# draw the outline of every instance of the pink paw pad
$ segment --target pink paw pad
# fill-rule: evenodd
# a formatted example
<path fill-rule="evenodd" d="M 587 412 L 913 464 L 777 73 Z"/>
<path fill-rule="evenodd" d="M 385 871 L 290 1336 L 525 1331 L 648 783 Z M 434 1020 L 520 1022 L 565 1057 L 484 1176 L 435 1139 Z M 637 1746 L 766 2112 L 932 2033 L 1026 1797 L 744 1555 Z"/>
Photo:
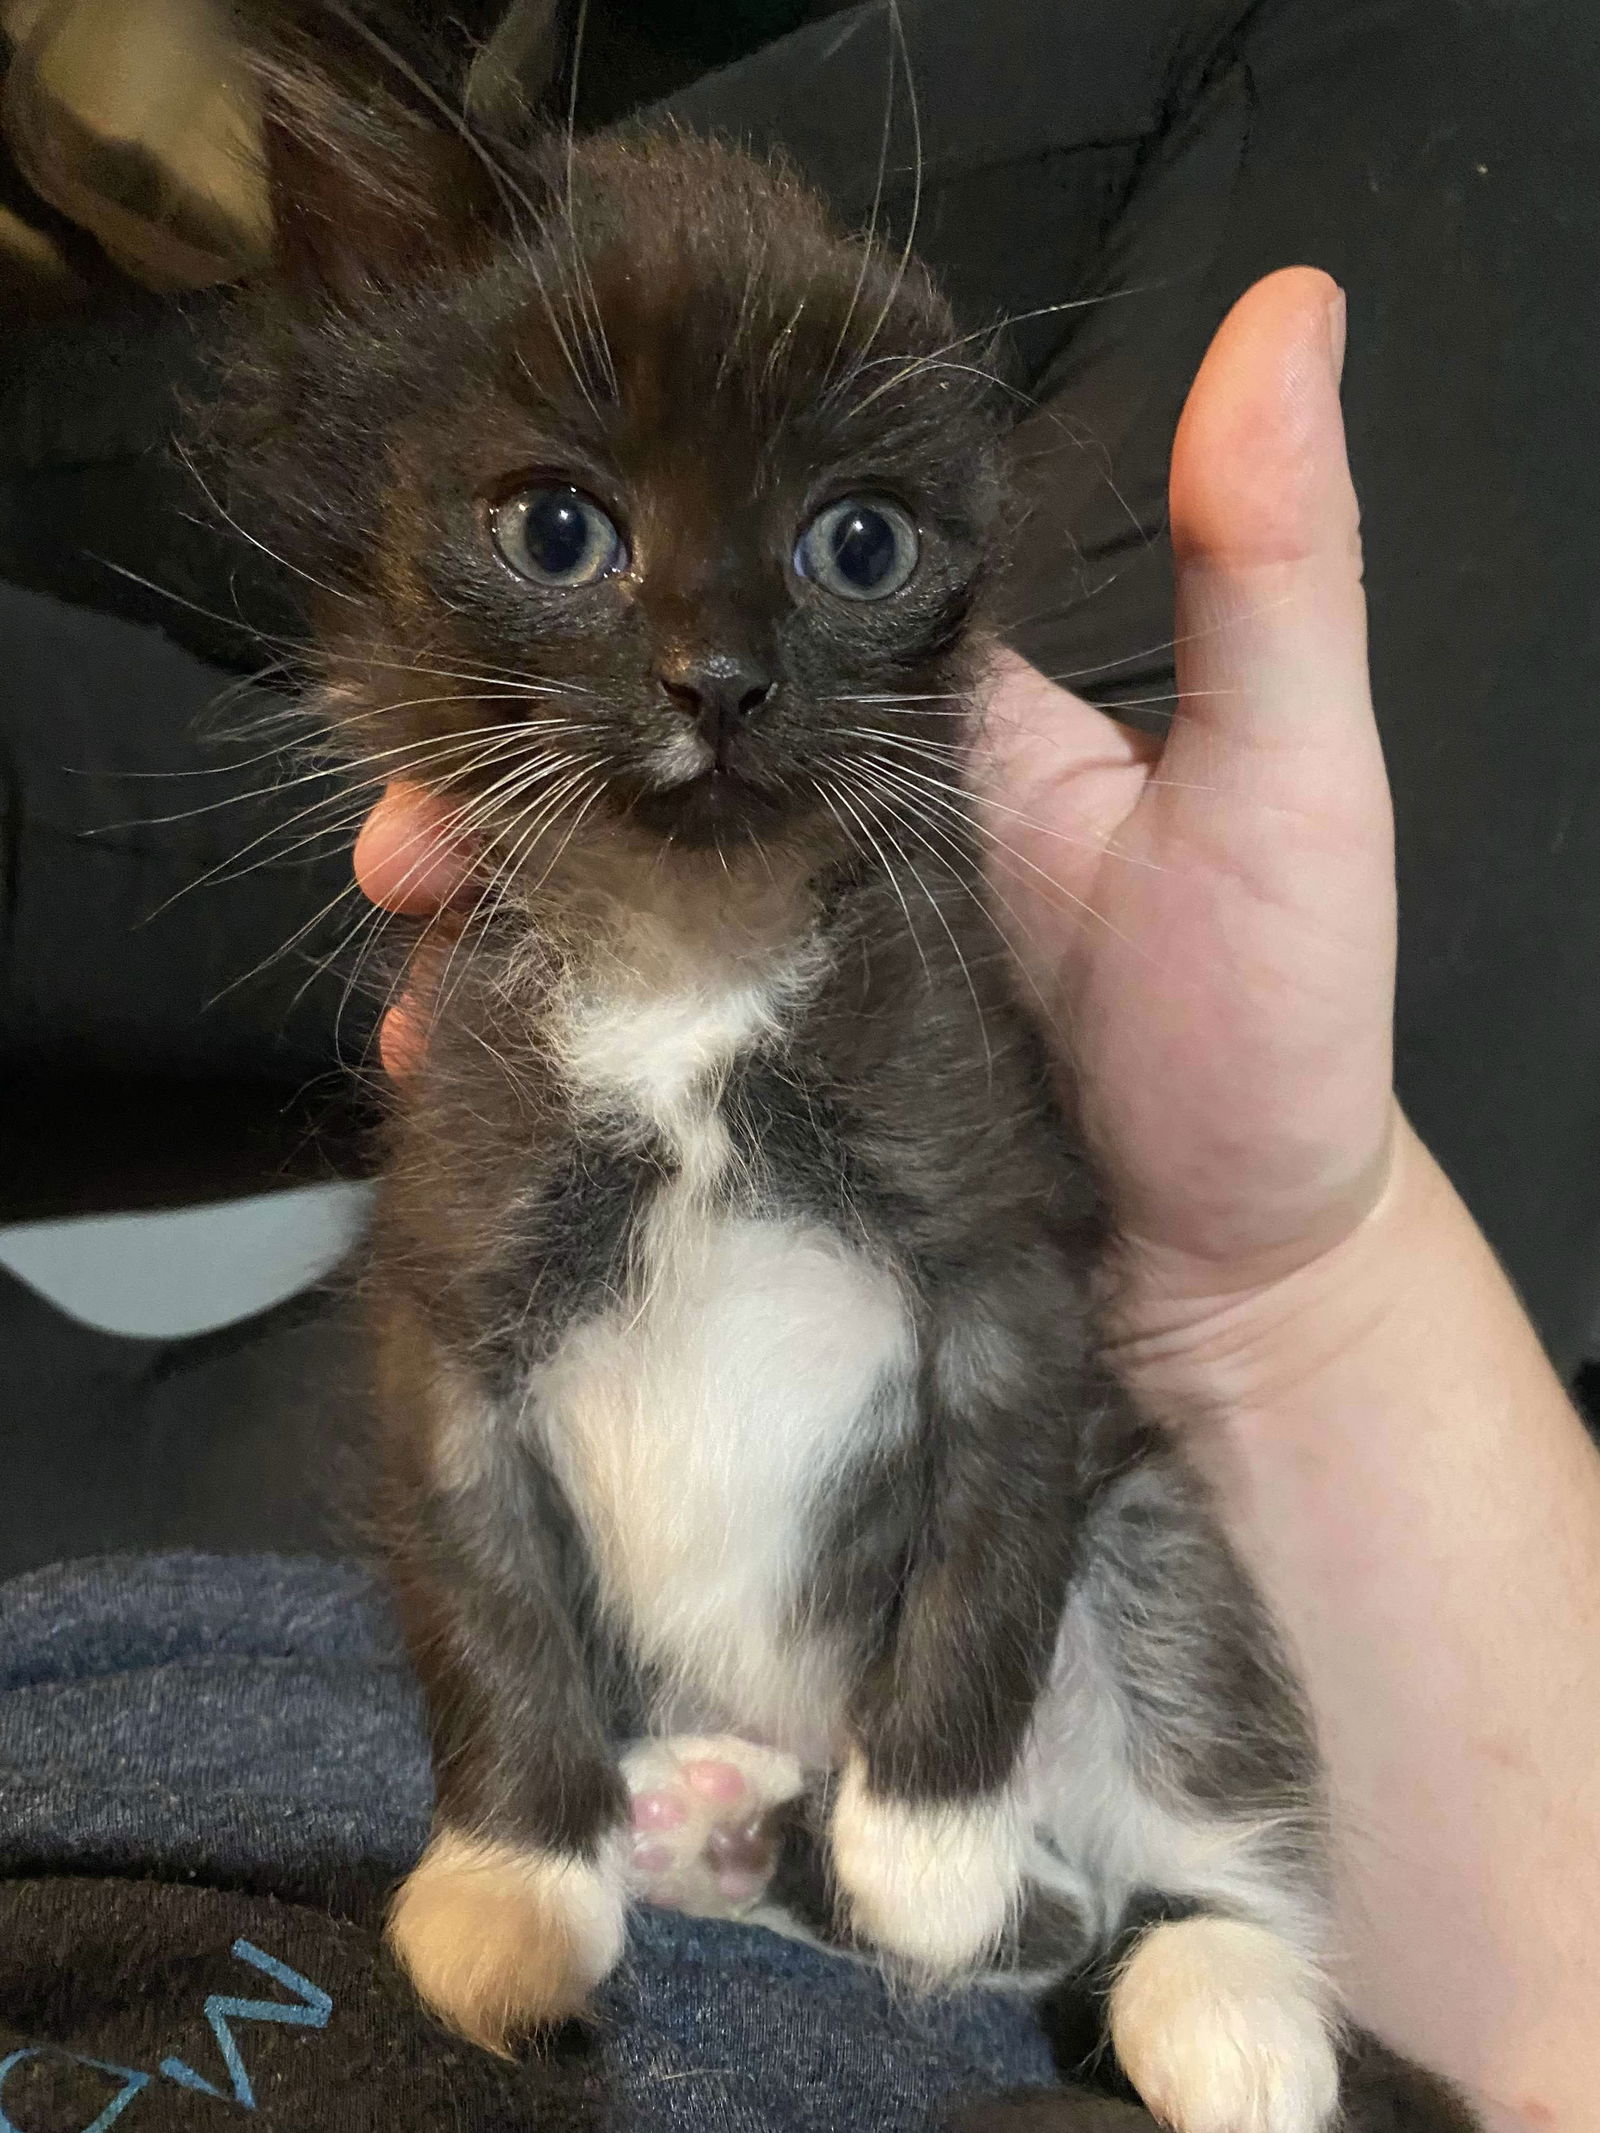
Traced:
<path fill-rule="evenodd" d="M 622 1769 L 631 1794 L 632 1845 L 628 1873 L 633 1892 L 644 1900 L 703 1916 L 738 1917 L 753 1909 L 764 1893 L 775 1862 L 776 1840 L 773 1825 L 776 1810 L 803 1790 L 800 1765 L 788 1755 L 728 1737 L 714 1739 L 682 1738 L 641 1742 L 623 1758 Z"/>
<path fill-rule="evenodd" d="M 636 1830 L 670 1830 L 681 1826 L 688 1818 L 689 1808 L 677 1794 L 667 1791 L 634 1793 L 631 1804 L 631 1822 Z"/>
<path fill-rule="evenodd" d="M 636 1874 L 651 1877 L 665 1875 L 671 1870 L 675 1862 L 675 1855 L 670 1847 L 659 1843 L 641 1842 L 636 1840 L 631 1848 L 630 1859 L 631 1867 Z"/>
<path fill-rule="evenodd" d="M 704 1799 L 718 1805 L 729 1805 L 743 1800 L 749 1788 L 742 1772 L 730 1762 L 700 1759 L 684 1762 L 681 1767 L 684 1782 Z"/>

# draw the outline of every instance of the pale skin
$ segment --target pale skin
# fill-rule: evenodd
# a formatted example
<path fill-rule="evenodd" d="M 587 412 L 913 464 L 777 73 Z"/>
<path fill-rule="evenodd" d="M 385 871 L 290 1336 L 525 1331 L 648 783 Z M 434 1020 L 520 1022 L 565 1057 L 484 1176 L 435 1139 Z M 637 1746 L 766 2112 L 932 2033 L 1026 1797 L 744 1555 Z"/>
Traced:
<path fill-rule="evenodd" d="M 1191 393 L 1171 466 L 1180 706 L 1164 745 L 1146 743 L 1008 654 L 997 673 L 982 782 L 995 834 L 993 871 L 1027 983 L 1057 1036 L 1124 1239 L 1109 1306 L 1115 1359 L 1137 1398 L 1186 1440 L 1293 1648 L 1315 1713 L 1337 1812 L 1342 1961 L 1353 2011 L 1400 2048 L 1461 2082 L 1495 2133 L 1593 2133 L 1600 2062 L 1600 1461 L 1478 1229 L 1395 1105 L 1391 1063 L 1395 904 L 1389 796 L 1368 691 L 1358 528 L 1337 398 L 1343 303 L 1325 275 L 1291 268 L 1256 285 L 1225 320 Z M 425 915 L 447 907 L 471 863 L 441 840 L 442 810 L 415 790 L 393 787 L 369 819 L 356 854 L 359 879 L 377 903 Z M 384 1059 L 401 1076 L 423 1040 L 414 1000 L 390 1013 Z"/>

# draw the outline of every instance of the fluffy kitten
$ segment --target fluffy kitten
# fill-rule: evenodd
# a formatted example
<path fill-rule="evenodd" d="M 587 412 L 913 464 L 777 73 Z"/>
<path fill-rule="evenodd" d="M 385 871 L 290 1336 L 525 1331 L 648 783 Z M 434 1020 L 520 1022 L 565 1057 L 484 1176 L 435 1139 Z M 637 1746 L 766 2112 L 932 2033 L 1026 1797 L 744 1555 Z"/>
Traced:
<path fill-rule="evenodd" d="M 281 273 L 250 314 L 241 460 L 318 599 L 320 654 L 334 726 L 364 761 L 453 795 L 482 850 L 483 895 L 434 971 L 439 1005 L 426 1060 L 399 1104 L 372 1247 L 392 1572 L 429 1706 L 439 1796 L 434 1840 L 397 1900 L 391 1935 L 421 1992 L 450 2024 L 490 2046 L 579 2009 L 623 1947 L 625 1794 L 615 1743 L 637 1732 L 733 1733 L 833 1774 L 824 1837 L 839 1930 L 930 1981 L 1018 1963 L 1049 1977 L 1115 1954 L 1104 2010 L 1120 2062 L 1154 2113 L 1182 2133 L 1319 2133 L 1339 2112 L 1339 2017 L 1327 1978 L 1324 1844 L 1316 1758 L 1277 1644 L 1172 1446 L 1133 1413 L 1097 1359 L 1090 1308 L 1100 1212 L 1038 1038 L 1015 1004 L 965 817 L 927 794 L 959 761 L 986 647 L 982 604 L 999 537 L 1001 418 L 943 302 L 915 262 L 839 235 L 795 180 L 732 149 L 663 132 L 485 144 L 377 84 L 360 40 L 286 43 L 265 72 Z M 1459 2124 L 1441 2098 L 1403 2122 Z"/>

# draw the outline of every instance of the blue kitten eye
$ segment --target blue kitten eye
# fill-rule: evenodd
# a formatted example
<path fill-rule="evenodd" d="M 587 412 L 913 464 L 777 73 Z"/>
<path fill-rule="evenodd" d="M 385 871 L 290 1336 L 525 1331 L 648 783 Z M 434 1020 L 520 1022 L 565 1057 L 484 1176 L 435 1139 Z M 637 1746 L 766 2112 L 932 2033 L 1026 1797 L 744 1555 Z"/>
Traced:
<path fill-rule="evenodd" d="M 614 522 L 598 504 L 574 487 L 551 485 L 530 489 L 497 506 L 492 515 L 492 530 L 499 553 L 514 570 L 535 583 L 556 588 L 574 588 L 590 584 L 622 568 L 627 560 L 624 542 Z"/>
<path fill-rule="evenodd" d="M 900 590 L 912 576 L 920 556 L 920 538 L 911 520 L 896 504 L 877 498 L 845 498 L 822 509 L 802 532 L 794 556 L 795 570 L 841 598 L 862 601 L 883 599 Z"/>

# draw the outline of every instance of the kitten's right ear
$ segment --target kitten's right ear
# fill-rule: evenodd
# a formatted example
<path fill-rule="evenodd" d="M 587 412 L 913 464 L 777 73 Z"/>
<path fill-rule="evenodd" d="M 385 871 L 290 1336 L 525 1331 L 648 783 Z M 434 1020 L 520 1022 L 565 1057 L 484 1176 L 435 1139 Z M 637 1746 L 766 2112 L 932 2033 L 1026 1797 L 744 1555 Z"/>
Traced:
<path fill-rule="evenodd" d="M 442 56 L 410 49 L 368 6 L 346 7 L 338 0 L 244 0 L 243 31 L 260 89 L 262 150 L 273 219 L 276 278 L 284 293 L 315 306 L 354 309 L 375 294 L 413 284 L 442 269 L 473 266 L 515 223 L 534 214 L 525 170 L 514 179 L 502 166 L 497 146 L 469 119 Z"/>

